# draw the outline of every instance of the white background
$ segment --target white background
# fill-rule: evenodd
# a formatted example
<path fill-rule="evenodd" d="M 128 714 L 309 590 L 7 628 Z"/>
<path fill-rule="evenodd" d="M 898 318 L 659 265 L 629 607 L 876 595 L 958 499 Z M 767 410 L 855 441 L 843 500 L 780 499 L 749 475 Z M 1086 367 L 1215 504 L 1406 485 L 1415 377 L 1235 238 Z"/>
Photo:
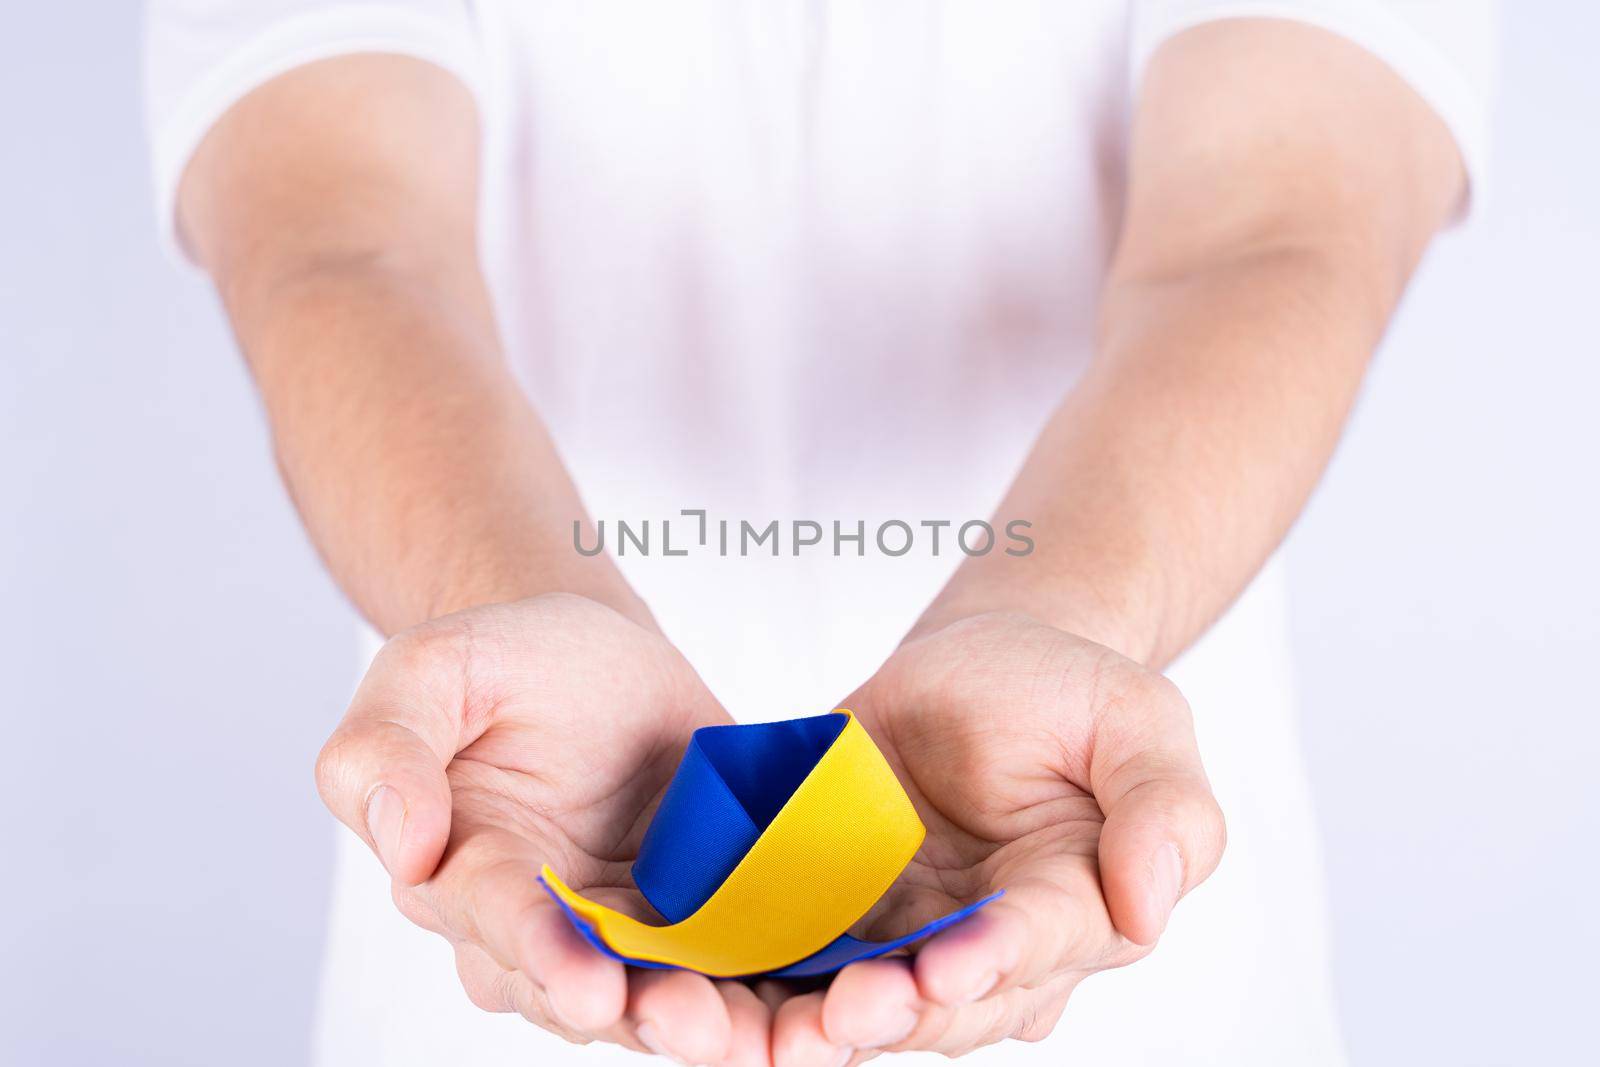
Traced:
<path fill-rule="evenodd" d="M 248 381 L 206 287 L 162 261 L 155 246 L 138 112 L 136 5 L 16 4 L 0 47 L 0 740 L 0 1063 L 281 1065 L 305 1059 L 332 834 L 311 787 L 310 762 L 352 683 L 349 616 L 304 542 L 277 482 Z M 1342 451 L 1289 547 L 1305 730 L 1329 858 L 1339 994 L 1352 1057 L 1358 1064 L 1573 1062 L 1591 1057 L 1600 886 L 1599 707 L 1592 676 L 1600 657 L 1600 324 L 1600 8 L 1552 1 L 1508 3 L 1492 202 L 1477 226 L 1436 246 L 1381 354 Z"/>

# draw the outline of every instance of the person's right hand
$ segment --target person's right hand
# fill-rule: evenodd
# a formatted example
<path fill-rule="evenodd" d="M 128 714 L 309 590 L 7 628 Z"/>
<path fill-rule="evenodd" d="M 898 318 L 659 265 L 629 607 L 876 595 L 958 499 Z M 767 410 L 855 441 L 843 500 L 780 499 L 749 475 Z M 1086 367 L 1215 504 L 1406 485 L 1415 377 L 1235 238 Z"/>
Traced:
<path fill-rule="evenodd" d="M 573 1041 L 607 1040 L 692 1063 L 767 1064 L 770 1011 L 746 986 L 681 971 L 627 969 L 586 944 L 535 879 L 546 861 L 575 889 L 614 907 L 651 915 L 628 875 L 644 830 L 694 728 L 730 720 L 682 656 L 661 636 L 590 600 L 557 594 L 447 615 L 393 637 L 379 654 L 317 763 L 318 790 L 331 810 L 374 849 L 393 878 L 395 903 L 410 920 L 452 941 L 462 982 L 472 1002 L 489 1011 L 513 1011 Z"/>

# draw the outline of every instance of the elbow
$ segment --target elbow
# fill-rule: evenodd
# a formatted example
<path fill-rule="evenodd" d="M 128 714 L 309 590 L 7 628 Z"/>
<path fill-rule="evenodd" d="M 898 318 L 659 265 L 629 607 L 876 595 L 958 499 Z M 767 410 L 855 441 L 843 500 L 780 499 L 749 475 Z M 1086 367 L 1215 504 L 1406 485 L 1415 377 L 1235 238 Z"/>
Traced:
<path fill-rule="evenodd" d="M 1171 307 L 1227 306 L 1238 311 L 1309 321 L 1335 321 L 1376 345 L 1399 301 L 1414 264 L 1400 249 L 1356 227 L 1323 234 L 1308 234 L 1290 225 L 1179 258 L 1117 259 L 1100 302 L 1099 331 L 1101 346 L 1110 345 L 1125 331 Z"/>

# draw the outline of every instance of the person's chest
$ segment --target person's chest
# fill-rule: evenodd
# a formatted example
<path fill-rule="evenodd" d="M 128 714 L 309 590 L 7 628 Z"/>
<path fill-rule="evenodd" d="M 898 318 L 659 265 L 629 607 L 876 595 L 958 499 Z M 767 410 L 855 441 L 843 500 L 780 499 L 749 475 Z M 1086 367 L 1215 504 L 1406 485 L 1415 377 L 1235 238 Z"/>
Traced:
<path fill-rule="evenodd" d="M 911 454 L 933 463 L 971 453 L 968 432 L 1013 452 L 1084 359 L 1120 200 L 1127 107 L 1125 3 L 689 3 L 479 4 L 489 62 L 483 242 L 512 347 L 559 438 L 616 463 L 665 429 L 698 464 L 731 463 L 734 482 L 786 480 L 792 490 L 848 457 L 853 472 L 898 469 Z"/>

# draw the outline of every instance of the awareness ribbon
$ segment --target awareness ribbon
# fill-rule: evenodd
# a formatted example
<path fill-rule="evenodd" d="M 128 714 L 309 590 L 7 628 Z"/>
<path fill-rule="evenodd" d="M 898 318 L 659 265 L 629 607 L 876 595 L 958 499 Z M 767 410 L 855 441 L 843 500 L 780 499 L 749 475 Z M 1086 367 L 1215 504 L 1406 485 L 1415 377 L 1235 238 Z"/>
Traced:
<path fill-rule="evenodd" d="M 848 710 L 766 724 L 709 726 L 696 730 L 647 830 L 632 871 L 635 885 L 668 924 L 650 925 L 579 895 L 545 865 L 539 878 L 583 937 L 605 955 L 639 967 L 688 969 L 715 977 L 753 976 L 798 977 L 828 974 L 856 960 L 883 955 L 944 929 L 1000 896 L 997 892 L 891 941 L 867 942 L 844 932 L 877 902 L 919 849 L 926 832 L 902 786 L 866 731 Z"/>

